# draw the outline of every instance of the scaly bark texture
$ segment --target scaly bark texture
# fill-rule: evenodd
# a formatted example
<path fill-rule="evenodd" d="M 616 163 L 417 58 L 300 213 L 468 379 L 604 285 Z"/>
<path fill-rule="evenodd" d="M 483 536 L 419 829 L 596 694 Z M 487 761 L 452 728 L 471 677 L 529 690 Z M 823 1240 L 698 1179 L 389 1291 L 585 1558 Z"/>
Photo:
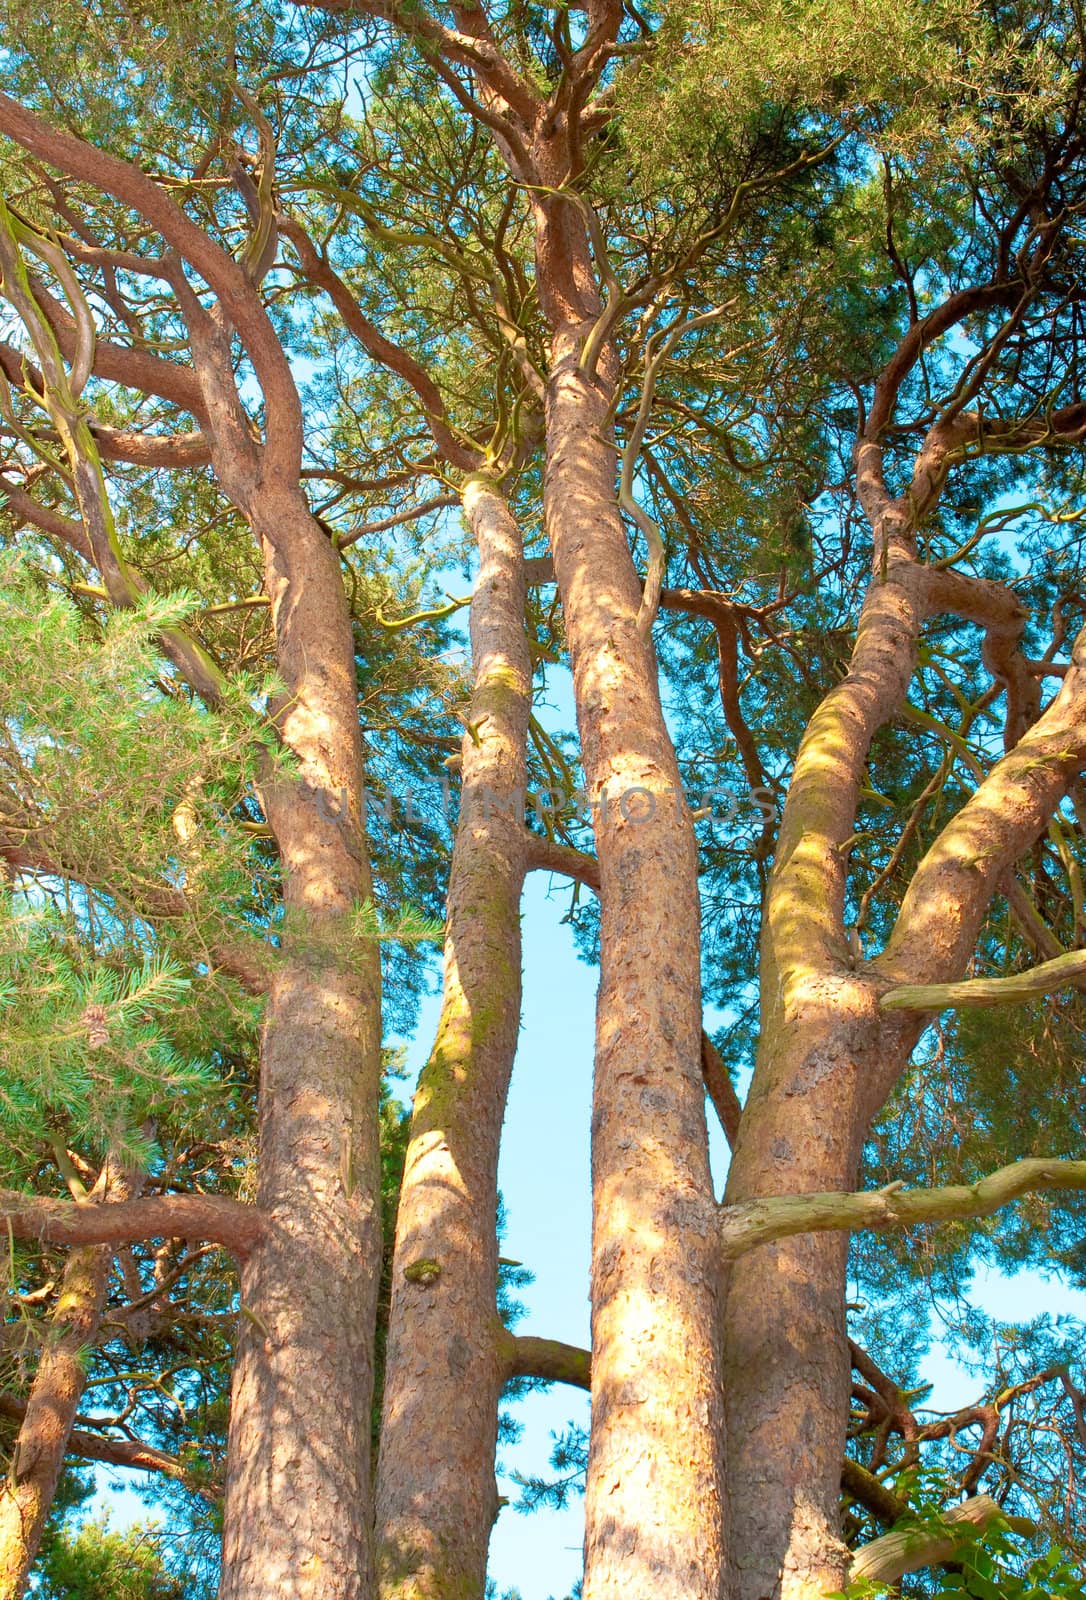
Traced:
<path fill-rule="evenodd" d="M 300 778 L 275 779 L 264 788 L 264 804 L 282 859 L 285 917 L 280 960 L 272 976 L 261 1040 L 258 1203 L 267 1227 L 242 1272 L 242 1329 L 232 1391 L 221 1600 L 362 1600 L 372 1594 L 369 1448 L 373 1334 L 380 1262 L 379 1173 L 376 1118 L 380 1071 L 378 950 L 352 939 L 352 913 L 372 894 L 361 821 L 362 767 L 351 628 L 335 552 L 296 491 L 253 495 L 250 512 L 265 553 L 265 581 L 275 622 L 279 670 L 287 690 L 278 717 L 281 738 L 300 763 Z"/>
<path fill-rule="evenodd" d="M 532 666 L 524 625 L 525 586 L 522 544 L 513 516 L 494 483 L 477 474 L 466 481 L 462 502 L 479 551 L 479 569 L 471 609 L 473 687 L 462 751 L 461 809 L 450 873 L 443 1004 L 436 1042 L 418 1086 L 398 1210 L 377 1490 L 377 1554 L 380 1594 L 390 1600 L 483 1600 L 489 1533 L 498 1508 L 494 1474 L 499 1399 L 509 1358 L 496 1310 L 497 1244 L 495 1225 L 500 1134 L 520 1023 L 521 951 L 519 908 L 527 858 L 523 823 Z"/>
<path fill-rule="evenodd" d="M 378 1105 L 380 1074 L 379 951 L 357 940 L 353 914 L 372 893 L 362 811 L 362 763 L 352 631 L 336 553 L 300 489 L 303 420 L 293 373 L 258 290 L 271 256 L 232 258 L 180 208 L 162 186 L 137 166 L 53 127 L 0 93 L 0 129 L 35 157 L 117 199 L 162 238 L 170 262 L 162 270 L 187 326 L 192 368 L 155 359 L 152 371 L 197 415 L 217 481 L 259 540 L 276 641 L 276 666 L 285 688 L 275 722 L 299 776 L 265 773 L 262 800 L 281 858 L 285 918 L 268 993 L 261 1047 L 258 1205 L 263 1224 L 242 1271 L 242 1333 L 234 1372 L 220 1600 L 360 1600 L 372 1591 L 372 1511 L 369 1454 L 374 1329 L 380 1264 Z M 115 604 L 132 603 L 105 496 L 90 479 L 80 501 L 85 540 Z M 241 344 L 263 399 L 262 429 L 258 433 L 237 389 L 235 359 Z M 219 683 L 181 638 L 173 659 L 198 692 L 214 703 Z M 95 342 L 91 355 L 99 377 L 120 372 L 108 342 Z M 82 436 L 72 454 L 85 478 L 94 450 Z"/>
<path fill-rule="evenodd" d="M 916 561 L 915 527 L 938 498 L 946 470 L 949 440 L 934 428 L 920 451 L 908 494 L 891 501 L 874 447 L 860 444 L 858 482 L 875 534 L 875 572 L 864 603 L 849 672 L 815 712 L 797 758 L 767 897 L 761 971 L 762 1035 L 725 1195 L 727 1203 L 853 1187 L 870 1122 L 892 1089 L 924 1024 L 917 1011 L 880 1012 L 879 997 L 891 984 L 944 983 L 962 977 L 987 908 L 1011 866 L 1040 834 L 1082 759 L 1085 742 L 1081 641 L 1058 695 L 1042 716 L 1032 686 L 1027 700 L 1015 658 L 1024 620 L 1015 595 L 1000 585 L 927 568 Z M 811 1236 L 760 1247 L 733 1264 L 726 1274 L 725 1351 L 729 1549 L 738 1600 L 813 1600 L 845 1584 L 849 1556 L 839 1536 L 838 1497 L 849 1391 L 844 1317 L 846 1246 L 842 1239 Z M 985 660 L 1008 689 L 1009 752 L 935 841 L 916 871 L 885 952 L 867 964 L 850 948 L 845 927 L 847 852 L 866 755 L 876 731 L 904 705 L 923 622 L 944 610 L 978 621 L 986 630 Z"/>
<path fill-rule="evenodd" d="M 845 859 L 840 850 L 851 830 L 856 794 L 870 738 L 905 698 L 924 611 L 920 572 L 904 558 L 868 591 L 849 675 L 816 711 L 798 754 L 766 900 L 761 977 L 762 1031 L 754 1079 L 744 1108 L 725 1198 L 731 1204 L 776 1194 L 852 1188 L 871 1109 L 870 1084 L 888 1040 L 882 1036 L 875 984 L 856 970 L 844 933 Z M 729 1548 L 739 1600 L 811 1597 L 840 1586 L 848 1555 L 839 1537 L 838 1502 L 849 1388 L 843 1283 L 848 1244 L 844 1239 L 807 1237 L 764 1247 L 735 1263 L 727 1272 L 725 1370 L 730 1527 Z M 895 1061 L 900 1068 L 912 1038 L 897 1041 Z"/>
<path fill-rule="evenodd" d="M 56 1489 L 86 1378 L 86 1369 L 80 1354 L 98 1333 L 107 1293 L 113 1253 L 109 1245 L 75 1247 L 71 1250 L 62 1275 L 58 1298 L 16 1439 L 11 1472 L 0 1494 L 0 1600 L 18 1600 L 24 1594 Z M 91 1198 L 103 1203 L 128 1200 L 134 1188 L 131 1178 L 106 1166 Z"/>
<path fill-rule="evenodd" d="M 695 841 L 661 707 L 652 644 L 636 627 L 642 593 L 616 503 L 616 454 L 608 439 L 609 378 L 590 378 L 577 364 L 591 321 L 560 326 L 554 335 L 547 401 L 546 517 L 572 660 L 580 734 L 601 879 L 601 980 L 598 1000 L 593 1124 L 592 1369 L 593 1417 L 586 1497 L 585 1599 L 718 1600 L 721 1585 L 720 1382 L 714 1228 L 702 1086 L 698 895 Z M 552 215 L 541 238 L 540 261 L 546 266 L 559 227 Z M 552 306 L 571 296 L 550 294 Z"/>

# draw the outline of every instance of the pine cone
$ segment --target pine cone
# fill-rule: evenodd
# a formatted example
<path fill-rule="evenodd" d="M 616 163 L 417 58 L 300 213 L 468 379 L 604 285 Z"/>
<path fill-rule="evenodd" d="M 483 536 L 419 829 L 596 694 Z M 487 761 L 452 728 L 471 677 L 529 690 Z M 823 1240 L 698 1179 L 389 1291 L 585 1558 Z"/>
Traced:
<path fill-rule="evenodd" d="M 95 1050 L 105 1046 L 109 1041 L 106 1008 L 99 1004 L 89 1004 L 83 1012 L 81 1020 L 87 1031 L 87 1042 L 90 1049 Z"/>

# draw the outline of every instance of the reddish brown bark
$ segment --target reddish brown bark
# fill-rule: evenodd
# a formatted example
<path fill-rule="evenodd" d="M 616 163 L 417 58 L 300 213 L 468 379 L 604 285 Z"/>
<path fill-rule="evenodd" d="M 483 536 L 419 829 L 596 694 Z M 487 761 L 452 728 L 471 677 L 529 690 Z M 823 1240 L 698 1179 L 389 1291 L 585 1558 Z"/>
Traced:
<path fill-rule="evenodd" d="M 285 1599 L 357 1600 L 371 1589 L 370 1406 L 380 1240 L 377 1114 L 380 1073 L 380 992 L 377 948 L 358 938 L 354 916 L 372 892 L 362 819 L 362 764 L 352 631 L 336 553 L 301 492 L 302 415 L 290 366 L 251 275 L 178 208 L 171 196 L 141 169 L 47 124 L 8 97 L 0 94 L 0 129 L 40 159 L 99 188 L 133 209 L 208 287 L 211 306 L 179 269 L 161 268 L 188 326 L 193 371 L 159 363 L 179 376 L 203 427 L 216 477 L 259 540 L 276 641 L 276 667 L 286 689 L 275 718 L 280 736 L 297 763 L 297 778 L 266 772 L 262 800 L 281 858 L 285 915 L 277 964 L 269 979 L 261 1048 L 258 1206 L 264 1223 L 242 1273 L 243 1332 L 235 1366 L 225 1513 L 222 1600 L 254 1600 L 272 1591 Z M 108 531 L 95 523 L 93 484 L 79 500 L 95 562 L 115 603 L 130 603 L 131 577 Z M 264 397 L 263 441 L 257 436 L 236 387 L 232 340 L 241 339 Z M 182 672 L 212 701 L 217 685 L 180 635 L 172 652 Z M 106 377 L 106 349 L 99 345 L 97 370 Z M 72 463 L 77 477 L 94 463 Z"/>
<path fill-rule="evenodd" d="M 377 1552 L 380 1594 L 392 1600 L 483 1600 L 489 1533 L 498 1508 L 494 1474 L 498 1403 L 508 1366 L 495 1301 L 498 1265 L 495 1224 L 500 1133 L 520 1022 L 521 960 L 519 910 L 526 860 L 523 819 L 532 668 L 524 624 L 525 589 L 521 540 L 514 519 L 494 483 L 477 475 L 464 485 L 463 506 L 480 554 L 471 614 L 473 687 L 462 751 L 461 809 L 450 873 L 442 1014 L 434 1049 L 419 1081 L 398 1210 L 377 1490 Z"/>
<path fill-rule="evenodd" d="M 949 981 L 963 973 L 988 906 L 1010 867 L 1045 827 L 1086 747 L 1077 660 L 1053 705 L 997 767 L 929 850 L 913 879 L 887 950 L 867 964 L 850 948 L 844 923 L 848 841 L 871 738 L 905 701 L 921 628 L 929 616 L 949 609 L 983 623 L 990 637 L 986 658 L 1008 691 L 1009 711 L 1020 733 L 1037 710 L 1035 695 L 1026 699 L 1014 657 L 1023 622 L 1016 597 L 1002 587 L 923 567 L 915 559 L 914 529 L 938 497 L 947 468 L 949 441 L 936 429 L 925 439 L 908 495 L 892 501 L 884 486 L 878 447 L 865 439 L 858 453 L 858 485 L 874 527 L 876 573 L 864 602 L 848 676 L 822 703 L 808 727 L 795 766 L 767 897 L 762 950 L 762 1029 L 757 1064 L 729 1176 L 726 1202 L 854 1187 L 864 1138 L 906 1062 L 923 1022 L 916 1014 L 881 1015 L 877 1002 L 887 983 Z M 838 1495 L 849 1391 L 844 1315 L 846 1246 L 842 1240 L 811 1236 L 758 1248 L 728 1268 L 724 1308 L 729 1547 L 738 1600 L 813 1600 L 845 1582 L 849 1558 L 839 1535 Z"/>
<path fill-rule="evenodd" d="M 762 1033 L 755 1073 L 743 1114 L 725 1196 L 729 1204 L 762 1196 L 852 1187 L 871 1107 L 869 1081 L 888 1042 L 882 1035 L 874 986 L 854 969 L 843 926 L 846 862 L 844 854 L 870 738 L 905 698 L 924 610 L 921 573 L 903 557 L 868 591 L 848 678 L 820 705 L 805 734 L 790 787 L 766 901 L 762 948 Z M 843 1287 L 847 1243 L 813 1236 L 761 1248 L 728 1269 L 725 1303 L 725 1371 L 730 1555 L 738 1600 L 811 1597 L 840 1584 L 847 1556 L 839 1538 L 838 1498 L 849 1387 Z M 903 1064 L 905 1041 L 898 1045 L 896 1066 Z"/>
<path fill-rule="evenodd" d="M 547 405 L 546 518 L 572 659 L 584 766 L 594 821 L 601 887 L 601 982 L 598 1000 L 593 1128 L 592 1388 L 593 1418 L 586 1501 L 586 1600 L 647 1595 L 718 1600 L 721 1582 L 720 1385 L 713 1224 L 700 1053 L 701 1032 L 697 868 L 693 832 L 660 704 L 653 648 L 636 627 L 642 592 L 617 507 L 615 453 L 607 438 L 608 386 L 578 369 L 578 358 L 589 324 L 562 326 L 554 335 Z M 539 256 L 546 263 L 555 230 L 552 219 Z M 556 288 L 552 305 L 568 297 Z"/>
<path fill-rule="evenodd" d="M 15 1443 L 12 1466 L 0 1497 L 0 1600 L 19 1600 L 26 1588 L 58 1482 L 87 1374 L 82 1352 L 97 1334 L 106 1298 L 113 1254 L 108 1244 L 73 1247 L 63 1272 L 56 1304 Z M 132 1193 L 133 1180 L 106 1165 L 85 1210 L 107 1209 L 110 1201 L 126 1202 Z"/>
<path fill-rule="evenodd" d="M 380 1259 L 379 1174 L 376 1116 L 380 1074 L 380 983 L 377 947 L 356 939 L 352 916 L 372 892 L 361 817 L 362 767 L 351 628 L 336 555 L 297 490 L 254 493 L 249 510 L 262 539 L 281 675 L 287 691 L 278 716 L 280 734 L 300 765 L 300 779 L 276 779 L 264 788 L 264 805 L 282 857 L 285 918 L 280 960 L 271 978 L 261 1042 L 258 1203 L 267 1230 L 242 1272 L 243 1330 L 233 1374 L 221 1600 L 255 1600 L 268 1594 L 305 1600 L 359 1600 L 372 1588 L 369 1444 L 374 1328 Z"/>
<path fill-rule="evenodd" d="M 256 1209 L 225 1197 L 209 1195 L 152 1195 L 141 1198 L 111 1202 L 108 1212 L 88 1204 L 35 1197 L 15 1191 L 0 1191 L 0 1224 L 16 1238 L 46 1242 L 55 1245 L 123 1245 L 157 1237 L 176 1237 L 221 1243 L 240 1259 L 246 1256 L 261 1233 L 261 1219 Z"/>

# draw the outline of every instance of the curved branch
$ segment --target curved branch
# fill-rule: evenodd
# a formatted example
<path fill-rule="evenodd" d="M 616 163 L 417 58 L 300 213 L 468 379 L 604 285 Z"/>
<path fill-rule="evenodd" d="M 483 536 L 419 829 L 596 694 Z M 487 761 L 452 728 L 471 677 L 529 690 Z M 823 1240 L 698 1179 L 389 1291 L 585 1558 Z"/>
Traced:
<path fill-rule="evenodd" d="M 50 125 L 9 96 L 0 91 L 0 132 L 42 161 L 89 184 L 129 206 L 160 235 L 207 283 L 246 347 L 266 401 L 267 445 L 285 472 L 296 475 L 302 456 L 302 424 L 299 400 L 287 357 L 258 293 L 243 268 L 184 213 L 158 182 L 134 165 Z"/>
<path fill-rule="evenodd" d="M 891 1584 L 910 1572 L 951 1560 L 966 1546 L 975 1543 L 977 1531 L 983 1532 L 993 1526 L 1008 1526 L 1014 1531 L 1029 1535 L 1037 1532 L 1036 1526 L 1027 1519 L 1008 1516 L 990 1495 L 972 1497 L 943 1515 L 941 1528 L 916 1527 L 893 1531 L 868 1544 L 855 1554 L 849 1573 L 850 1582 L 863 1581 Z"/>
<path fill-rule="evenodd" d="M 280 231 L 294 245 L 305 277 L 328 294 L 345 326 L 371 359 L 395 374 L 411 387 L 420 402 L 436 447 L 453 466 L 469 471 L 479 469 L 483 453 L 476 447 L 466 445 L 455 433 L 450 425 L 444 401 L 436 384 L 423 367 L 411 354 L 387 338 L 366 316 L 351 291 L 326 258 L 319 253 L 306 231 L 294 218 L 281 214 L 277 219 Z"/>
<path fill-rule="evenodd" d="M 595 856 L 541 835 L 529 834 L 526 843 L 527 858 L 526 863 L 528 870 L 542 870 L 569 877 L 598 893 L 600 885 L 599 865 Z"/>
<path fill-rule="evenodd" d="M 0 504 L 6 505 L 22 524 L 29 524 L 72 549 L 89 564 L 93 564 L 93 553 L 83 523 L 42 505 L 22 487 L 0 473 Z"/>
<path fill-rule="evenodd" d="M 206 421 L 207 413 L 198 379 L 191 368 L 144 350 L 129 348 L 100 337 L 95 340 L 93 373 L 101 380 L 115 383 L 170 402 L 202 422 Z M 42 284 L 35 282 L 35 293 L 65 359 L 71 360 L 76 344 L 76 325 L 71 313 Z M 16 347 L 0 340 L 0 369 L 14 385 L 21 387 L 28 376 L 40 391 L 42 384 L 40 372 Z"/>
<path fill-rule="evenodd" d="M 76 1429 L 68 1436 L 67 1453 L 87 1460 L 127 1469 L 159 1472 L 193 1488 L 188 1471 L 180 1459 L 140 1440 L 112 1438 Z M 16 1422 L 21 1422 L 27 1410 L 27 1402 L 9 1394 L 0 1394 L 0 1417 Z M 211 1498 L 205 1489 L 198 1487 L 195 1491 Z"/>
<path fill-rule="evenodd" d="M 1086 758 L 1086 630 L 1076 639 L 1070 667 L 1055 698 L 1018 744 L 997 763 L 931 845 L 913 875 L 885 949 L 871 966 L 872 973 L 898 984 L 926 983 L 965 968 L 986 908 L 1014 863 L 1037 840 Z M 947 922 L 947 906 L 954 907 L 954 918 Z"/>
<path fill-rule="evenodd" d="M 502 1351 L 509 1377 L 532 1377 L 563 1383 L 586 1390 L 590 1389 L 591 1356 L 588 1350 L 559 1341 L 530 1336 L 516 1336 L 507 1333 L 503 1342 Z"/>
<path fill-rule="evenodd" d="M 850 1457 L 845 1457 L 842 1463 L 841 1484 L 843 1491 L 864 1507 L 885 1524 L 893 1524 L 902 1519 L 908 1512 L 908 1505 L 882 1483 L 874 1474 Z"/>
<path fill-rule="evenodd" d="M 659 599 L 662 607 L 704 617 L 712 623 L 717 638 L 719 692 L 725 721 L 735 741 L 748 784 L 752 791 L 769 787 L 755 738 L 744 718 L 739 694 L 738 609 L 723 596 L 710 590 L 664 589 Z M 757 852 L 762 859 L 768 854 L 776 819 L 771 815 L 764 820 Z"/>

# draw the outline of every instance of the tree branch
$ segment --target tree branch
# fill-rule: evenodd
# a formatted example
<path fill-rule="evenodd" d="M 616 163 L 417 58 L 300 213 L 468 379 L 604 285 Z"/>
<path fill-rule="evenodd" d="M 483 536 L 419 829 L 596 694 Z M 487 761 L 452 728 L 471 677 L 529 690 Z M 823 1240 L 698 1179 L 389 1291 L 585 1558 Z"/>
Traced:
<path fill-rule="evenodd" d="M 968 1007 L 989 1007 L 1022 1003 L 1063 988 L 1079 986 L 1086 976 L 1086 950 L 1074 950 L 1024 972 L 1000 978 L 974 979 L 955 983 L 906 985 L 893 988 L 881 997 L 879 1004 L 883 1011 L 904 1010 L 938 1011 Z"/>
<path fill-rule="evenodd" d="M 985 910 L 1013 865 L 1040 835 L 1086 758 L 1086 630 L 1075 641 L 1071 666 L 1052 702 L 1016 746 L 995 765 L 968 800 L 934 840 L 915 871 L 885 949 L 871 965 L 871 972 L 899 985 L 941 980 L 966 966 Z M 954 907 L 954 916 L 948 920 L 947 907 Z"/>
<path fill-rule="evenodd" d="M 258 293 L 242 267 L 189 218 L 154 179 L 134 165 L 50 125 L 9 96 L 0 91 L 0 132 L 42 161 L 115 197 L 158 231 L 164 240 L 205 280 L 246 347 L 266 402 L 268 449 L 286 474 L 296 476 L 302 456 L 302 421 L 297 392 L 287 357 Z"/>
<path fill-rule="evenodd" d="M 328 260 L 318 252 L 305 229 L 292 217 L 281 213 L 277 220 L 281 232 L 295 247 L 305 278 L 328 294 L 347 329 L 372 359 L 398 376 L 414 391 L 420 402 L 436 447 L 453 466 L 469 471 L 478 469 L 484 458 L 478 447 L 466 445 L 451 429 L 443 398 L 437 386 L 423 367 L 411 354 L 390 340 L 367 318 L 354 296 Z"/>
<path fill-rule="evenodd" d="M 89 564 L 93 564 L 93 553 L 83 523 L 42 505 L 22 487 L 0 473 L 0 498 L 22 524 L 29 524 L 72 549 Z"/>
<path fill-rule="evenodd" d="M 590 1389 L 591 1354 L 588 1350 L 559 1341 L 529 1336 L 515 1336 L 506 1332 L 502 1345 L 502 1353 L 507 1365 L 508 1377 L 532 1377 L 565 1383 L 586 1390 Z"/>
<path fill-rule="evenodd" d="M 841 1485 L 845 1493 L 861 1504 L 882 1522 L 890 1525 L 902 1519 L 908 1512 L 908 1505 L 883 1484 L 874 1474 L 851 1458 L 846 1456 L 842 1462 Z"/>
<path fill-rule="evenodd" d="M 387 21 L 409 37 L 426 41 L 447 60 L 468 67 L 491 93 L 499 98 L 528 126 L 542 110 L 542 101 L 531 83 L 515 70 L 493 41 L 479 32 L 448 28 L 421 5 L 399 3 L 395 0 L 300 0 L 307 8 L 329 13 L 367 16 Z M 460 21 L 465 20 L 466 7 L 460 7 Z"/>
<path fill-rule="evenodd" d="M 701 1037 L 701 1067 L 706 1090 L 726 1137 L 730 1149 L 734 1150 L 738 1137 L 742 1111 L 742 1106 L 720 1053 L 707 1033 L 703 1029 Z"/>
<path fill-rule="evenodd" d="M 1086 1191 L 1086 1161 L 1030 1158 L 1009 1165 L 973 1184 L 904 1191 L 894 1186 L 866 1193 L 831 1192 L 772 1196 L 720 1208 L 720 1236 L 723 1259 L 731 1261 L 762 1244 L 803 1233 L 830 1231 L 859 1231 L 914 1227 L 921 1224 L 988 1216 L 1027 1194 L 1044 1191 Z"/>
<path fill-rule="evenodd" d="M 863 1547 L 854 1557 L 849 1574 L 850 1583 L 862 1580 L 890 1585 L 908 1573 L 946 1561 L 953 1560 L 963 1547 L 975 1542 L 977 1529 L 982 1532 L 994 1525 L 1008 1526 L 1017 1533 L 1034 1534 L 1038 1530 L 1030 1520 L 1007 1515 L 994 1499 L 986 1495 L 972 1497 L 943 1515 L 943 1528 L 916 1527 L 893 1531 Z"/>
<path fill-rule="evenodd" d="M 9 1190 L 0 1190 L 0 1227 L 9 1230 L 12 1237 L 56 1245 L 130 1244 L 158 1237 L 198 1239 L 222 1245 L 244 1261 L 264 1232 L 265 1223 L 257 1209 L 224 1196 L 196 1194 L 150 1196 L 106 1206 L 47 1199 Z"/>
<path fill-rule="evenodd" d="M 128 1469 L 159 1472 L 193 1488 L 189 1475 L 180 1459 L 140 1440 L 118 1439 L 98 1435 L 82 1430 L 73 1430 L 68 1437 L 67 1453 L 88 1460 Z M 0 1393 L 0 1416 L 17 1423 L 21 1422 L 27 1410 L 26 1402 L 11 1394 Z M 206 1489 L 200 1488 L 195 1492 L 213 1498 Z"/>
<path fill-rule="evenodd" d="M 600 884 L 599 863 L 593 855 L 537 834 L 529 834 L 526 847 L 527 854 L 526 861 L 527 869 L 546 871 L 569 877 L 598 892 Z"/>

